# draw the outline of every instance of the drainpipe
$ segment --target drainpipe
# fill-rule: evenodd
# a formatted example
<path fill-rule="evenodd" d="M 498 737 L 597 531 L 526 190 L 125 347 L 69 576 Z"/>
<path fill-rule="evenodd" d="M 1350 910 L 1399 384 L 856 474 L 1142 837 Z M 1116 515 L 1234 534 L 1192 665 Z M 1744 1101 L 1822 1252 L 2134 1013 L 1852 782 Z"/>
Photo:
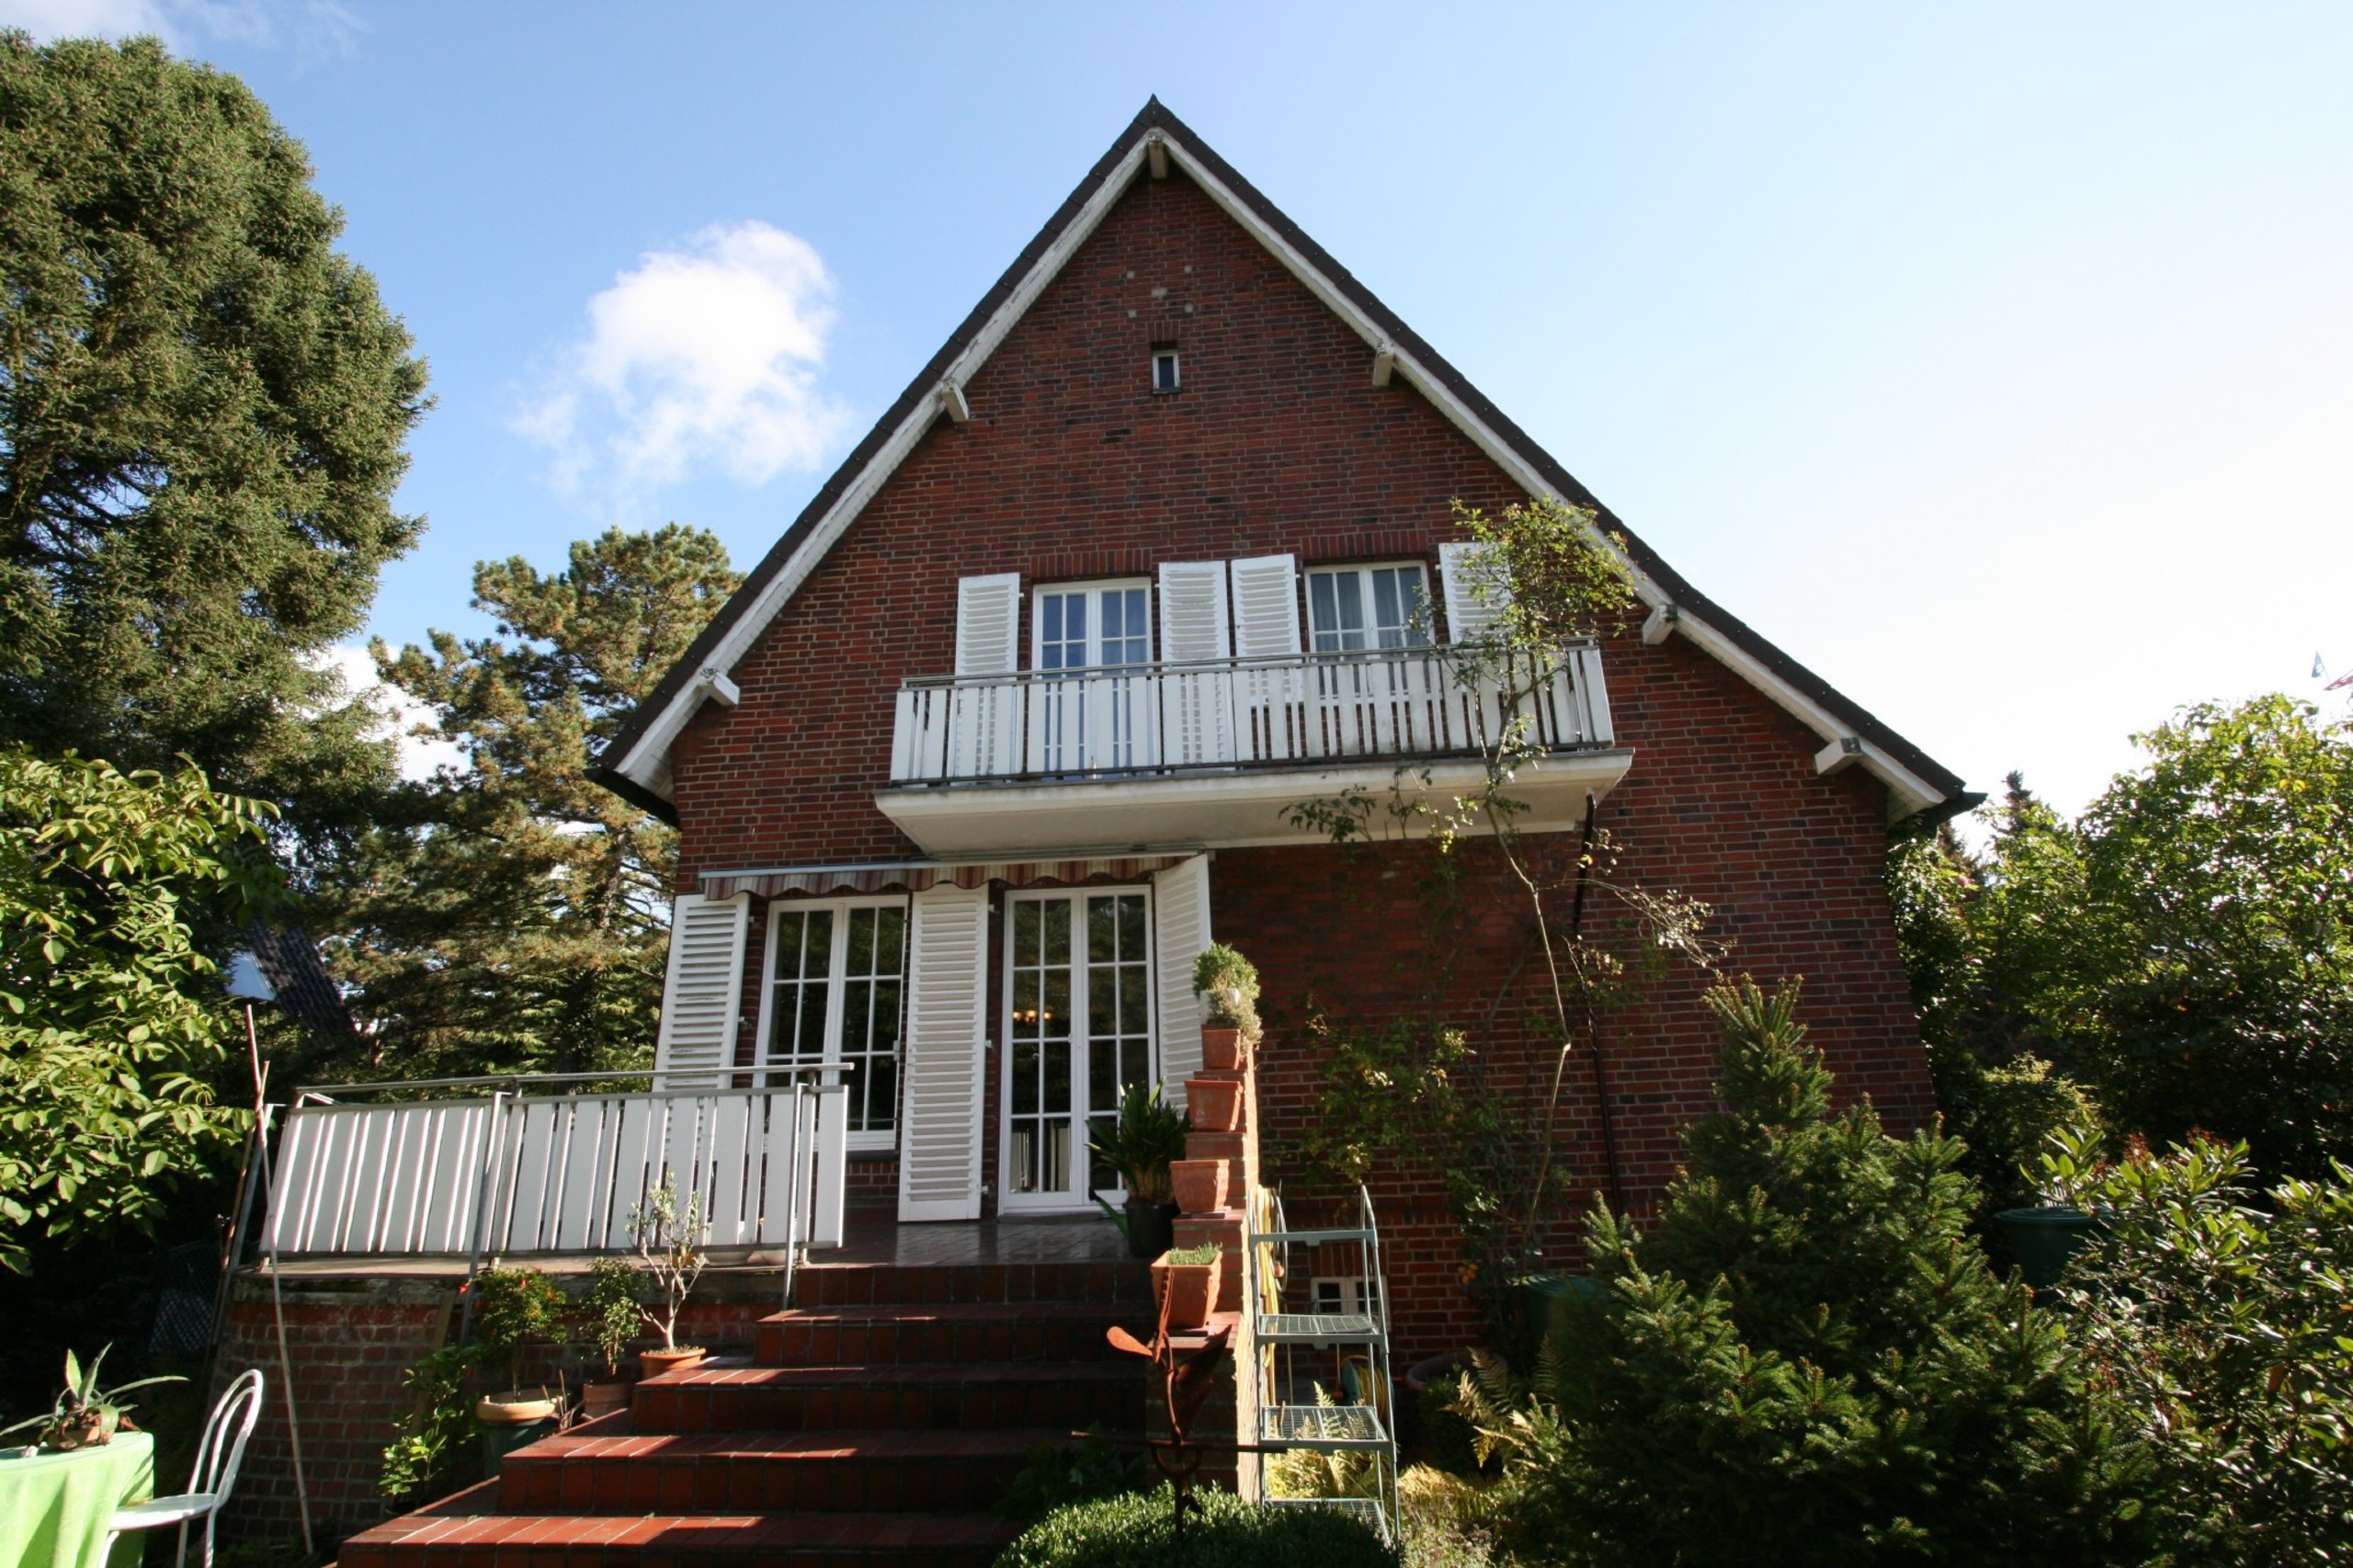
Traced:
<path fill-rule="evenodd" d="M 1611 1204 L 1622 1215 L 1626 1204 L 1615 1140 L 1609 1088 L 1595 1011 L 1588 990 L 1583 997 L 1590 1062 L 1595 1084 Z M 1597 827 L 1598 802 L 1596 797 L 1588 791 L 1581 839 L 1578 878 L 1573 903 L 1570 936 L 1572 942 L 1579 941 L 1593 847 Z"/>

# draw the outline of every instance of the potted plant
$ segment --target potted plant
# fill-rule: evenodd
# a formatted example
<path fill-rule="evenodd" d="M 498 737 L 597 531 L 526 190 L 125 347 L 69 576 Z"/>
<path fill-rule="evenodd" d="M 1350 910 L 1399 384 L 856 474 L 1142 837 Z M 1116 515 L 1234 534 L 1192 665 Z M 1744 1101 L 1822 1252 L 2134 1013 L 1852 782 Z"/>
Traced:
<path fill-rule="evenodd" d="M 699 1364 L 706 1353 L 701 1346 L 678 1346 L 676 1336 L 679 1313 L 708 1260 L 699 1245 L 707 1228 L 698 1194 L 689 1194 L 682 1205 L 667 1184 L 653 1190 L 629 1218 L 631 1233 L 642 1269 L 651 1276 L 665 1310 L 657 1316 L 652 1308 L 640 1307 L 641 1322 L 663 1335 L 663 1347 L 640 1353 L 644 1374 L 652 1377 Z"/>
<path fill-rule="evenodd" d="M 1208 1009 L 1202 1030 L 1203 1066 L 1211 1071 L 1238 1070 L 1259 1039 L 1261 1028 L 1256 1008 L 1260 985 L 1256 969 L 1239 950 L 1215 943 L 1196 955 L 1194 990 L 1207 1000 Z"/>
<path fill-rule="evenodd" d="M 1211 1242 L 1190 1249 L 1170 1250 L 1153 1262 L 1152 1272 L 1156 1300 L 1162 1304 L 1165 1327 L 1171 1331 L 1202 1328 L 1216 1307 L 1222 1284 L 1222 1247 Z"/>
<path fill-rule="evenodd" d="M 591 1344 L 605 1366 L 605 1380 L 587 1381 L 583 1390 L 582 1415 L 590 1419 L 615 1412 L 628 1403 L 631 1384 L 620 1376 L 619 1362 L 624 1347 L 635 1337 L 641 1326 L 642 1312 L 638 1298 L 638 1269 L 620 1257 L 599 1257 L 592 1264 L 590 1284 L 583 1302 Z"/>
<path fill-rule="evenodd" d="M 120 1396 L 137 1388 L 187 1381 L 178 1375 L 158 1375 L 134 1381 L 110 1390 L 99 1390 L 97 1378 L 110 1343 L 84 1369 L 70 1347 L 63 1356 L 63 1388 L 47 1415 L 32 1417 L 0 1430 L 0 1436 L 38 1426 L 40 1443 L 58 1452 L 107 1444 L 118 1430 L 137 1428 L 124 1419 L 135 1406 L 121 1403 Z"/>
<path fill-rule="evenodd" d="M 519 1386 L 518 1353 L 526 1344 L 551 1342 L 561 1328 L 564 1303 L 562 1294 L 545 1273 L 527 1267 L 484 1269 L 469 1287 L 473 1301 L 472 1321 L 485 1387 L 473 1406 L 486 1474 L 497 1474 L 506 1453 L 536 1439 L 554 1420 L 563 1401 L 541 1385 L 528 1392 Z"/>
<path fill-rule="evenodd" d="M 1228 1200 L 1233 1163 L 1228 1159 L 1174 1160 L 1170 1166 L 1173 1198 L 1182 1213 L 1209 1213 L 1223 1210 Z"/>
<path fill-rule="evenodd" d="M 1170 1245 L 1177 1206 L 1172 1199 L 1170 1165 L 1184 1154 L 1191 1122 L 1163 1101 L 1159 1085 L 1131 1085 L 1122 1096 L 1117 1121 L 1090 1134 L 1090 1149 L 1096 1158 L 1117 1173 L 1127 1193 L 1124 1210 L 1113 1215 L 1126 1236 L 1131 1256 L 1154 1258 Z"/>

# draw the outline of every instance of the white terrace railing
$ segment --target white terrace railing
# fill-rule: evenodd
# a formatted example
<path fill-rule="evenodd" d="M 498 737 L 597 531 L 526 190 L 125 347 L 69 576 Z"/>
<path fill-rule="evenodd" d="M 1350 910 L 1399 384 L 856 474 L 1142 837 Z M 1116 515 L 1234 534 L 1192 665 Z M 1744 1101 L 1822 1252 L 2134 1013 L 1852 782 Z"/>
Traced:
<path fill-rule="evenodd" d="M 891 780 L 899 784 L 1056 779 L 1303 766 L 1340 760 L 1470 755 L 1498 743 L 1518 722 L 1523 741 L 1549 750 L 1609 745 L 1612 733 L 1598 649 L 1589 642 L 1567 648 L 1549 668 L 1493 667 L 1446 647 L 907 679 L 897 693 Z"/>
<path fill-rule="evenodd" d="M 305 1087 L 289 1114 L 278 1143 L 262 1249 L 275 1259 L 334 1256 L 482 1257 L 620 1252 L 631 1248 L 630 1213 L 658 1187 L 699 1197 L 709 1246 L 779 1250 L 789 1262 L 803 1246 L 839 1246 L 842 1235 L 847 1093 L 819 1081 L 825 1069 L 762 1071 L 763 1087 L 662 1087 L 663 1077 L 645 1074 L 560 1074 Z M 656 1086 L 639 1092 L 596 1092 L 589 1085 L 649 1077 Z"/>

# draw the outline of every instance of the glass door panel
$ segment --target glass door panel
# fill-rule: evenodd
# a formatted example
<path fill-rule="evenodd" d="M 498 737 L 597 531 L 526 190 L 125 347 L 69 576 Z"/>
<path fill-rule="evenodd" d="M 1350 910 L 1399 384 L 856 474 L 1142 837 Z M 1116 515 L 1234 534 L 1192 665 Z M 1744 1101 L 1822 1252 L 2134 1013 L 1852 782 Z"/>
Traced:
<path fill-rule="evenodd" d="M 1096 1166 L 1087 1151 L 1089 1130 L 1115 1119 L 1120 1096 L 1131 1084 L 1150 1084 L 1154 1062 L 1146 893 L 1133 891 L 1017 896 L 1010 899 L 1004 1098 L 1003 1208 L 1082 1208 L 1095 1193 L 1116 1201 L 1120 1191 L 1116 1175 Z"/>
<path fill-rule="evenodd" d="M 1127 673 L 1150 662 L 1150 587 L 1141 585 L 1087 585 L 1039 590 L 1034 621 L 1033 669 L 1053 677 L 1037 682 L 1032 698 L 1033 767 L 1048 773 L 1081 773 L 1131 768 L 1154 761 L 1156 730 L 1148 676 Z"/>

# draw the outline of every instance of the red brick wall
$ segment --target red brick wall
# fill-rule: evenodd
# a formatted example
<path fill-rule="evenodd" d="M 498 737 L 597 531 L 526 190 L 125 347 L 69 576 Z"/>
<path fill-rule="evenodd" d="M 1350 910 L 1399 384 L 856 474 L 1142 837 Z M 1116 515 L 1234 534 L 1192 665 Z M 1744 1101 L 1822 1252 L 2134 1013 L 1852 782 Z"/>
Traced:
<path fill-rule="evenodd" d="M 1496 508 L 1519 496 L 1510 481 L 1408 386 L 1371 387 L 1369 349 L 1181 176 L 1135 186 L 968 387 L 972 420 L 937 426 L 734 670 L 741 704 L 706 707 L 675 748 L 684 889 L 702 869 L 902 858 L 917 853 L 871 801 L 887 771 L 892 694 L 901 676 L 950 670 L 957 578 L 1015 570 L 1033 581 L 1147 572 L 1159 562 L 1293 551 L 1305 562 L 1435 555 L 1455 497 Z M 1617 732 L 1637 758 L 1603 817 L 1624 847 L 1620 876 L 1707 900 L 1739 970 L 1807 978 L 1806 1017 L 1849 1093 L 1867 1090 L 1899 1126 L 1927 1116 L 1930 1094 L 1881 882 L 1886 798 L 1859 770 L 1823 779 L 1811 765 L 1819 738 L 1681 639 L 1653 648 L 1623 635 L 1608 643 L 1606 665 Z M 1215 928 L 1258 960 L 1277 1017 L 1267 1066 L 1267 1134 L 1273 1150 L 1295 1140 L 1312 1103 L 1317 1071 L 1294 1027 L 1312 999 L 1344 998 L 1363 1014 L 1414 995 L 1420 945 L 1411 873 L 1318 847 L 1222 852 L 1213 873 Z M 1637 1209 L 1650 1202 L 1676 1164 L 1679 1129 L 1708 1107 L 1716 1041 L 1691 974 L 1662 980 L 1644 1012 L 1613 1016 L 1605 1030 L 1622 1188 Z M 1428 1186 L 1400 1171 L 1384 1183 L 1401 1305 L 1401 1354 L 1447 1348 L 1468 1332 L 1452 1250 Z M 1492 890 L 1448 1006 L 1509 1058 L 1515 1017 L 1534 1001 L 1518 901 Z M 1592 1080 L 1579 1062 L 1563 1118 L 1564 1150 L 1581 1187 L 1606 1188 Z M 1148 392 L 1149 346 L 1174 336 L 1184 357 L 1184 391 L 1165 397 Z M 747 1040 L 757 1020 L 758 919 L 742 1013 Z"/>

